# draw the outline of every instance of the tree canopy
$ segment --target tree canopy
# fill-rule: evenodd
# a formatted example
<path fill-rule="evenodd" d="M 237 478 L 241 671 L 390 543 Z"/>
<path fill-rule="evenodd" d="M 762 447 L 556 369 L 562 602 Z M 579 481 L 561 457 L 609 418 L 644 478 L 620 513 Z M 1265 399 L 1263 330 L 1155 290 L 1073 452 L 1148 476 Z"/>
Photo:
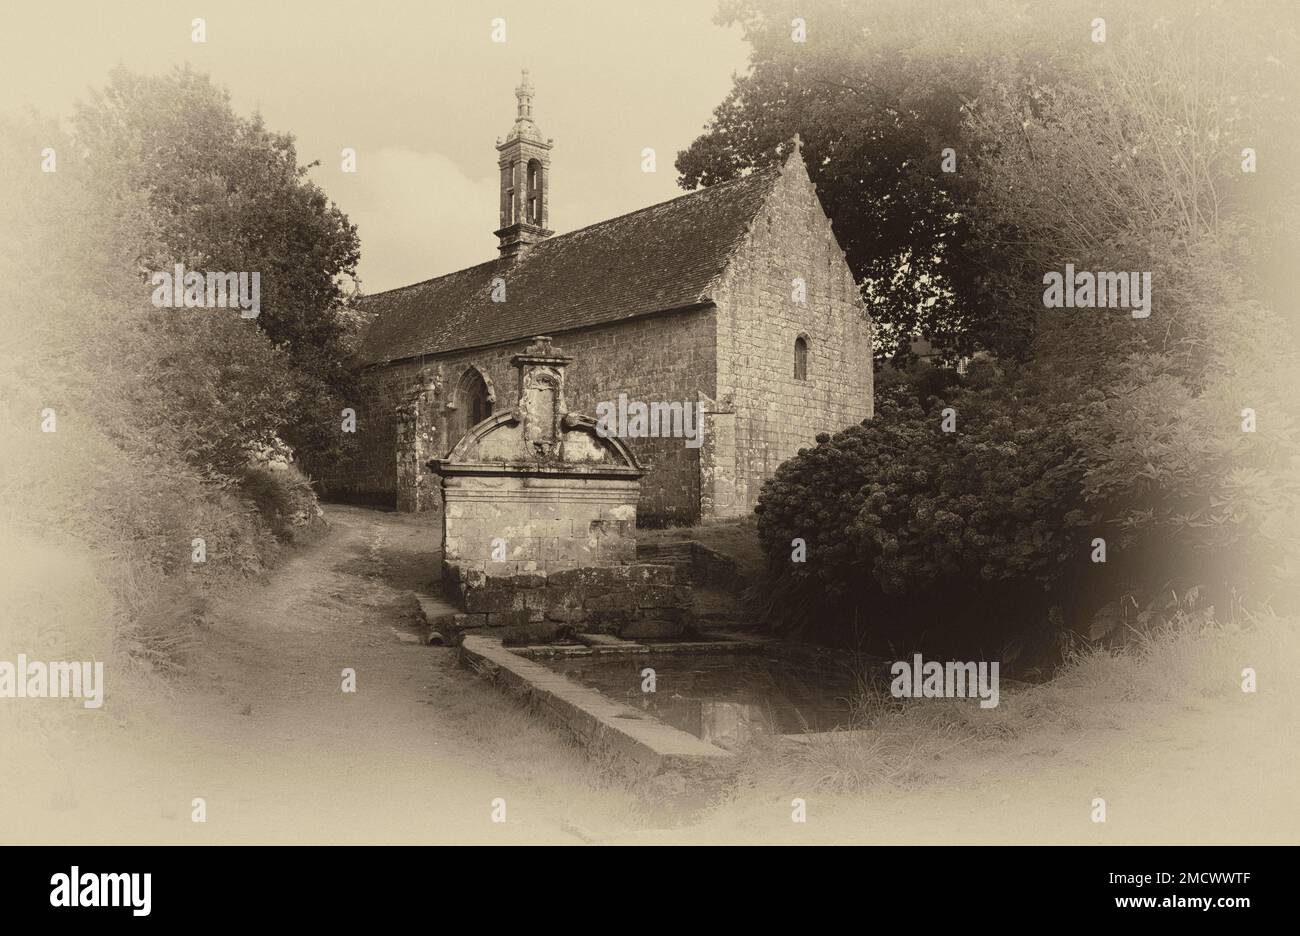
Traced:
<path fill-rule="evenodd" d="M 1018 357 L 1028 356 L 1042 303 L 1025 304 L 1045 270 L 1104 242 L 1137 262 L 1147 234 L 1156 229 L 1160 246 L 1192 247 L 1199 239 L 1177 224 L 1228 235 L 1234 218 L 1280 236 L 1259 238 L 1263 252 L 1228 247 L 1254 263 L 1278 257 L 1278 243 L 1296 243 L 1280 207 L 1295 197 L 1279 176 L 1243 179 L 1238 166 L 1243 145 L 1280 153 L 1294 140 L 1278 112 L 1287 103 L 1287 65 L 1294 60 L 1295 32 L 1276 29 L 1277 14 L 1259 3 L 1143 4 L 1141 10 L 1072 2 L 1049 5 L 1023 0 L 925 4 L 888 0 L 867 4 L 819 0 L 794 8 L 780 0 L 725 0 L 717 20 L 742 27 L 752 59 L 703 132 L 676 160 L 683 187 L 711 184 L 775 161 L 785 140 L 800 133 L 809 169 L 878 329 L 877 360 L 905 357 L 911 337 L 926 336 L 954 359 L 980 348 Z M 1093 42 L 1092 20 L 1107 19 L 1107 41 Z M 1182 205 L 1172 187 L 1191 182 L 1190 204 Z M 804 41 L 795 41 L 793 21 L 803 20 Z M 1105 96 L 1119 93 L 1126 100 L 1108 105 Z"/>
<path fill-rule="evenodd" d="M 124 190 L 145 194 L 148 223 L 134 260 L 141 274 L 183 263 L 189 270 L 260 272 L 262 312 L 255 321 L 276 348 L 288 355 L 299 403 L 282 428 L 287 441 L 302 455 L 328 452 L 338 444 L 337 422 L 342 398 L 350 386 L 345 340 L 355 321 L 347 306 L 361 249 L 355 226 L 307 176 L 311 167 L 299 164 L 292 135 L 268 131 L 260 116 L 243 117 L 233 111 L 228 92 L 186 66 L 160 76 L 144 76 L 119 68 L 112 73 L 107 86 L 79 106 L 73 124 L 73 138 L 87 164 L 106 177 L 119 178 Z"/>

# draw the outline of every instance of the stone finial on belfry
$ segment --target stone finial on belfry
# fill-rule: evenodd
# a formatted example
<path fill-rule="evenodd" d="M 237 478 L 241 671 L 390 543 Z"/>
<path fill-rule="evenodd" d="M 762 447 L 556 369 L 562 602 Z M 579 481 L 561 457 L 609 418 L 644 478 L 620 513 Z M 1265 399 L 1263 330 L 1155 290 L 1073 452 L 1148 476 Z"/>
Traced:
<path fill-rule="evenodd" d="M 540 142 L 542 138 L 540 132 L 533 121 L 532 106 L 535 90 L 530 78 L 528 69 L 522 69 L 521 83 L 515 88 L 515 95 L 517 99 L 517 111 L 516 120 L 506 140 L 508 142 L 519 139 Z"/>
<path fill-rule="evenodd" d="M 531 119 L 531 103 L 534 91 L 529 75 L 529 70 L 524 68 L 521 74 L 521 82 L 515 91 L 518 103 L 517 108 L 517 119 Z"/>

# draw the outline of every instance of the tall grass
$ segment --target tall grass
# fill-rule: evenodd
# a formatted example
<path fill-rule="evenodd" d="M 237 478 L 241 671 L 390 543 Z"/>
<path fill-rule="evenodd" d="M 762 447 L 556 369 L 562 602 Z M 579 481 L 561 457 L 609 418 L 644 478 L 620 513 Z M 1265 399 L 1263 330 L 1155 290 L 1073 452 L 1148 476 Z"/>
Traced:
<path fill-rule="evenodd" d="M 1209 614 L 1181 615 L 1134 636 L 1124 648 L 1074 647 L 1054 679 L 1040 685 L 1003 686 L 999 706 L 982 710 L 974 699 L 893 699 L 886 683 L 864 672 L 855 701 L 851 730 L 812 735 L 803 743 L 777 748 L 776 741 L 748 754 L 748 773 L 772 774 L 772 763 L 787 782 L 845 793 L 880 787 L 915 787 L 946 780 L 955 762 L 986 758 L 1003 763 L 1026 746 L 1052 750 L 1067 747 L 1094 732 L 1124 731 L 1173 710 L 1189 712 L 1242 695 L 1242 669 L 1254 667 L 1261 685 L 1273 689 L 1250 700 L 1281 725 L 1300 714 L 1294 693 L 1284 689 L 1300 664 L 1300 633 L 1296 622 L 1270 615 L 1252 618 L 1243 624 L 1218 622 Z"/>
<path fill-rule="evenodd" d="M 247 468 L 248 486 L 214 471 L 195 441 L 205 420 L 224 422 L 237 442 L 242 430 L 226 416 L 241 407 L 215 379 L 260 366 L 265 356 L 242 359 L 256 332 L 203 310 L 186 319 L 162 317 L 149 303 L 149 286 L 133 257 L 149 223 L 139 193 L 111 191 L 112 181 L 76 162 L 76 148 L 53 126 L 34 120 L 0 120 L 0 175 L 10 184 L 0 206 L 0 388 L 0 660 L 30 659 L 104 662 L 109 696 L 148 674 L 174 675 L 182 671 L 210 590 L 270 568 L 300 529 L 319 519 L 307 481 L 297 472 Z M 0 706 L 5 715 L 31 720 L 72 706 Z M 30 156 L 48 145 L 58 148 L 58 172 L 43 175 Z M 207 555 L 196 563 L 192 543 L 202 537 Z"/>

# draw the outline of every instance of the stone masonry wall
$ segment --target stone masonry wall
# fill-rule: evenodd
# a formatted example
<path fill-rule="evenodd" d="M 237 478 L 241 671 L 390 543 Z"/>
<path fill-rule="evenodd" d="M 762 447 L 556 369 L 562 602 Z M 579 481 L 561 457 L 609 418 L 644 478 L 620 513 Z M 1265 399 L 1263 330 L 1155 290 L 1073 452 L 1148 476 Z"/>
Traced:
<path fill-rule="evenodd" d="M 630 563 L 616 566 L 564 569 L 552 572 L 524 572 L 500 578 L 488 578 L 474 571 L 451 586 L 452 598 L 466 610 L 444 614 L 429 622 L 445 643 L 458 643 L 466 632 L 481 628 L 503 628 L 498 632 L 505 644 L 549 643 L 561 637 L 579 633 L 606 633 L 630 640 L 679 637 L 695 626 L 690 610 L 690 589 L 677 584 L 674 567 L 644 563 Z"/>
<path fill-rule="evenodd" d="M 801 447 L 812 445 L 818 432 L 835 432 L 869 417 L 874 409 L 870 323 L 850 271 L 801 159 L 792 155 L 717 290 L 718 410 L 711 448 L 706 441 L 704 499 L 712 516 L 744 514 L 755 506 L 762 482 Z M 809 342 L 807 380 L 794 379 L 795 341 L 802 334 Z M 806 304 L 792 300 L 794 278 L 802 277 L 806 284 Z"/>
<path fill-rule="evenodd" d="M 637 482 L 624 480 L 498 476 L 486 477 L 454 476 L 444 479 L 445 515 L 444 564 L 466 571 L 475 570 L 494 578 L 524 572 L 553 572 L 572 568 L 621 564 L 636 558 L 635 537 Z"/>
<path fill-rule="evenodd" d="M 871 327 L 856 286 L 801 159 L 792 156 L 714 294 L 717 307 L 651 316 L 569 332 L 553 331 L 556 342 L 577 359 L 567 378 L 569 409 L 594 416 L 597 402 L 616 400 L 620 392 L 645 403 L 707 400 L 703 448 L 689 450 L 680 439 L 629 439 L 626 443 L 649 469 L 643 480 L 637 520 L 643 526 L 693 522 L 700 517 L 746 514 L 755 505 L 763 481 L 820 432 L 834 432 L 865 419 L 873 413 Z M 532 339 L 385 366 L 363 374 L 365 389 L 357 403 L 357 455 L 341 464 L 311 469 L 326 496 L 437 508 L 437 497 L 399 496 L 396 448 L 398 408 L 408 401 L 424 367 L 440 387 L 437 399 L 423 408 L 421 431 L 432 457 L 444 455 L 456 439 L 448 438 L 448 398 L 471 363 L 482 369 L 493 397 L 493 413 L 516 406 L 516 375 L 509 360 Z M 794 344 L 800 334 L 809 340 L 807 381 L 794 378 Z M 791 298 L 795 276 L 806 281 L 806 303 Z"/>
<path fill-rule="evenodd" d="M 711 308 L 644 317 L 570 332 L 552 332 L 557 344 L 577 360 L 567 373 L 566 395 L 570 410 L 594 416 L 597 402 L 617 400 L 620 391 L 641 402 L 695 401 L 714 394 L 716 370 Z M 444 456 L 457 439 L 447 439 L 445 407 L 461 376 L 472 363 L 482 369 L 494 398 L 494 414 L 517 405 L 517 374 L 509 359 L 529 345 L 531 338 L 504 345 L 460 352 L 376 368 L 363 375 L 365 390 L 356 405 L 359 455 L 345 462 L 313 470 L 326 496 L 397 504 L 396 436 L 398 408 L 416 386 L 420 371 L 426 368 L 439 380 L 442 394 L 434 409 L 443 414 L 432 417 L 442 439 L 432 457 Z M 642 526 L 689 522 L 698 518 L 700 501 L 700 449 L 688 449 L 682 439 L 630 439 L 625 441 L 648 471 L 642 480 L 638 517 Z"/>

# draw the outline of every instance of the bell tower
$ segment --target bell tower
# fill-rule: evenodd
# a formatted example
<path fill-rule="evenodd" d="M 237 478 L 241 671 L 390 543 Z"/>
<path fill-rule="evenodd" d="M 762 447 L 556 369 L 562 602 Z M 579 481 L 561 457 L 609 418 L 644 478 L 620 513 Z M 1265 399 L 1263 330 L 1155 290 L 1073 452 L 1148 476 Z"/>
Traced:
<path fill-rule="evenodd" d="M 500 228 L 494 233 L 498 236 L 501 256 L 511 258 L 520 256 L 530 247 L 553 233 L 547 226 L 549 209 L 549 170 L 552 139 L 544 140 L 532 117 L 533 87 L 526 69 L 522 73 L 521 84 L 516 88 L 517 112 L 515 123 L 505 141 L 498 140 L 496 147 L 499 154 L 500 181 Z"/>

